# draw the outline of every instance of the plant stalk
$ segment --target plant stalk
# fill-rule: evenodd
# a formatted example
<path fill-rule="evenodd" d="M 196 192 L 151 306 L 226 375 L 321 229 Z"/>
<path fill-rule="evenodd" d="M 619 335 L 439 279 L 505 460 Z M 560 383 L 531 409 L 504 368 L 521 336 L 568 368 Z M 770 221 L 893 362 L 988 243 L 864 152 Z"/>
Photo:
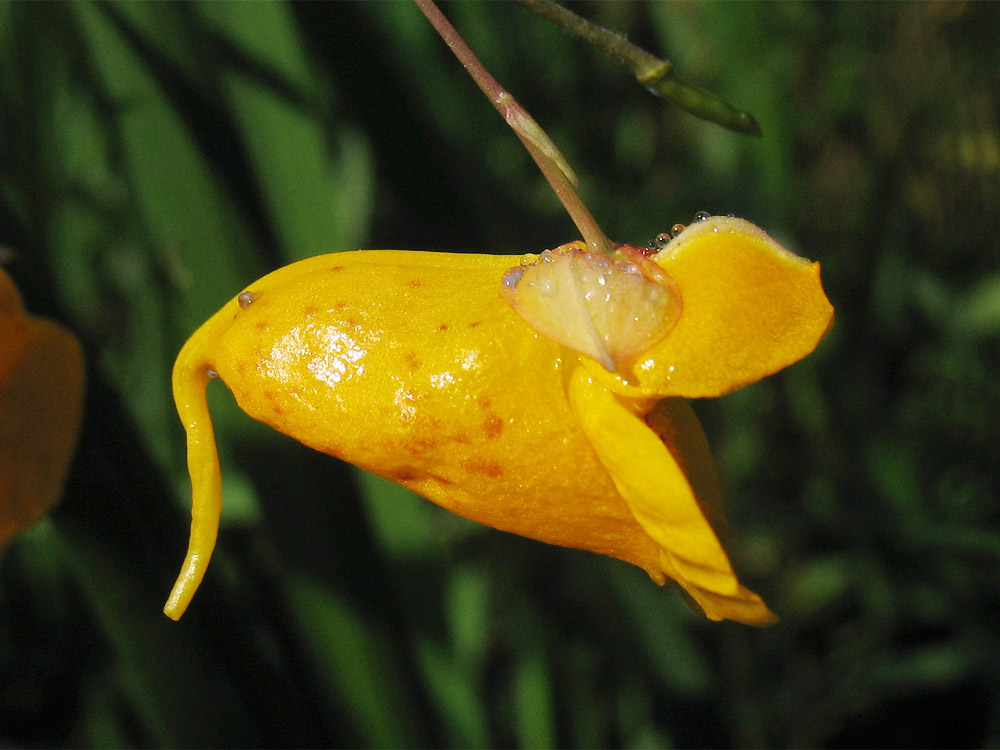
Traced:
<path fill-rule="evenodd" d="M 763 134 L 754 117 L 747 112 L 732 106 L 713 94 L 686 82 L 678 76 L 672 63 L 658 58 L 641 48 L 629 42 L 622 36 L 575 14 L 552 0 L 516 0 L 519 4 L 607 54 L 631 69 L 637 81 L 651 92 L 673 102 L 693 115 L 739 133 L 758 137 Z"/>
<path fill-rule="evenodd" d="M 565 159 L 545 132 L 522 106 L 492 76 L 432 0 L 413 0 L 418 6 L 472 77 L 517 135 L 539 167 L 577 227 L 591 251 L 610 254 L 613 248 L 607 237 L 583 202 L 576 189 L 580 183 Z"/>

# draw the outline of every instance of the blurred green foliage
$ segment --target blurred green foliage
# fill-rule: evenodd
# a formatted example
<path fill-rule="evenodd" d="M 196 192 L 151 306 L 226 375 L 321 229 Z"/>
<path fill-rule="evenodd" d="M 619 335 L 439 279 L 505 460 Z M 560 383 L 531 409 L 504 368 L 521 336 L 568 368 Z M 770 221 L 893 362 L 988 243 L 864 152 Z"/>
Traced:
<path fill-rule="evenodd" d="M 1000 439 L 1000 130 L 1000 5 L 941 1 L 916 4 L 732 3 L 586 3 L 579 10 L 674 62 L 686 78 L 753 112 L 764 138 L 744 139 L 666 105 L 635 86 L 629 73 L 514 5 L 454 3 L 442 7 L 490 69 L 546 128 L 582 177 L 587 202 L 613 239 L 642 243 L 700 210 L 746 216 L 822 266 L 838 323 L 812 358 L 726 398 L 696 404 L 717 452 L 734 530 L 733 560 L 784 621 L 767 631 L 703 621 L 627 564 L 483 529 L 267 430 L 238 412 L 223 387 L 211 389 L 226 481 L 224 527 L 207 581 L 180 624 L 159 613 L 185 549 L 189 498 L 180 428 L 168 393 L 171 359 L 198 324 L 249 281 L 286 262 L 322 252 L 370 247 L 522 253 L 568 242 L 575 232 L 520 145 L 412 5 L 401 3 L 0 3 L 0 247 L 31 308 L 77 330 L 88 349 L 91 382 L 80 448 L 61 508 L 8 547 L 0 560 L 0 744 L 16 746 L 997 746 L 1000 742 Z"/>

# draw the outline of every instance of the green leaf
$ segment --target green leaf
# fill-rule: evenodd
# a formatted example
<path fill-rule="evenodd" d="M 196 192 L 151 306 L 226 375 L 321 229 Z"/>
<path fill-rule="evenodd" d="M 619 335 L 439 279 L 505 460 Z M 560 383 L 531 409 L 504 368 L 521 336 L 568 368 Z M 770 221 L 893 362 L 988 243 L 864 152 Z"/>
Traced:
<path fill-rule="evenodd" d="M 368 231 L 373 191 L 372 163 L 367 142 L 360 133 L 341 124 L 328 133 L 328 124 L 319 115 L 319 90 L 293 23 L 290 6 L 273 1 L 247 4 L 219 3 L 200 4 L 197 8 L 224 39 L 263 69 L 286 82 L 286 89 L 302 93 L 299 101 L 291 101 L 232 59 L 222 58 L 218 72 L 220 89 L 242 135 L 255 176 L 285 258 L 290 261 L 326 252 L 358 248 Z"/>
<path fill-rule="evenodd" d="M 327 588 L 297 573 L 290 573 L 287 578 L 288 612 L 295 630 L 303 642 L 310 675 L 328 705 L 340 707 L 346 716 L 350 716 L 363 741 L 377 747 L 411 747 L 423 745 L 427 742 L 416 734 L 420 725 L 408 696 L 389 634 L 365 619 L 357 609 Z"/>

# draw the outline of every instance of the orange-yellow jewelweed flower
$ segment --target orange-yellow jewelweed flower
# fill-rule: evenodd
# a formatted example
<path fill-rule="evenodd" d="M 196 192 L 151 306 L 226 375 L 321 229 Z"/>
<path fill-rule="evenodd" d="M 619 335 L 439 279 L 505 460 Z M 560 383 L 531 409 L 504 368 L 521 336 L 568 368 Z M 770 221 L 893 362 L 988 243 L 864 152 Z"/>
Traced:
<path fill-rule="evenodd" d="M 0 268 L 0 546 L 45 515 L 59 500 L 76 441 L 80 423 L 84 381 L 82 350 L 76 338 L 58 324 L 25 314 L 19 293 L 10 277 Z"/>
<path fill-rule="evenodd" d="M 588 253 L 579 241 L 512 265 L 512 257 L 397 251 L 359 251 L 313 257 L 272 272 L 231 300 L 190 338 L 179 355 L 173 373 L 174 396 L 188 438 L 188 461 L 193 487 L 193 521 L 188 556 L 164 612 L 180 618 L 203 576 L 217 536 L 221 502 L 220 471 L 204 389 L 217 374 L 249 415 L 302 442 L 407 487 L 467 519 L 550 543 L 590 550 L 641 566 L 659 585 L 675 579 L 710 618 L 765 625 L 776 619 L 759 597 L 739 584 L 717 534 L 724 524 L 712 459 L 701 427 L 683 397 L 718 396 L 780 370 L 811 352 L 831 324 L 833 312 L 819 280 L 819 266 L 787 252 L 761 230 L 740 219 L 714 217 L 692 225 L 651 258 L 630 247 L 613 258 Z"/>

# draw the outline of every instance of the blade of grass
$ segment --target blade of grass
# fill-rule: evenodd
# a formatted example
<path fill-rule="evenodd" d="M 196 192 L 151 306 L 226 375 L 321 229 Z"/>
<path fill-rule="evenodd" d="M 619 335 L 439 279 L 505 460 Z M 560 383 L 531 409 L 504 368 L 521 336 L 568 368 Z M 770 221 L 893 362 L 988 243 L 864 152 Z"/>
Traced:
<path fill-rule="evenodd" d="M 285 82 L 284 89 L 301 92 L 300 101 L 291 101 L 234 59 L 223 55 L 216 70 L 223 99 L 234 116 L 277 239 L 286 260 L 295 260 L 320 253 L 358 247 L 368 233 L 373 193 L 373 168 L 367 143 L 361 135 L 338 123 L 332 133 L 332 154 L 327 126 L 320 116 L 318 88 L 296 30 L 289 6 L 278 3 L 258 3 L 247 5 L 213 3 L 196 6 L 226 44 L 219 47 L 238 51 L 241 60 L 253 60 Z"/>

